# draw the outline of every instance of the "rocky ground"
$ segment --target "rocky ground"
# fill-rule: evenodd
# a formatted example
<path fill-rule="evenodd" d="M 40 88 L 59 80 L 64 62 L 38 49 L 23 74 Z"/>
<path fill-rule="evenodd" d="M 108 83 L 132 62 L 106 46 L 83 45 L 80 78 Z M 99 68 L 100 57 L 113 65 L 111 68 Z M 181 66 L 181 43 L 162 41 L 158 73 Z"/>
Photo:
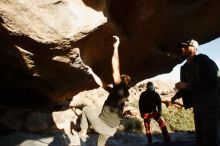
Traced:
<path fill-rule="evenodd" d="M 97 134 L 91 130 L 88 134 L 88 139 L 81 139 L 78 133 L 71 128 L 70 123 L 72 122 L 76 123 L 76 120 L 81 113 L 82 106 L 94 104 L 100 110 L 108 94 L 104 89 L 100 88 L 92 90 L 82 92 L 75 96 L 74 96 L 72 100 L 66 103 L 62 103 L 61 109 L 48 112 L 42 109 L 23 109 L 19 108 L 9 109 L 5 109 L 1 106 L 0 125 L 2 127 L 7 127 L 7 129 L 2 129 L 0 137 L 0 146 L 13 146 L 17 145 L 22 146 L 65 146 L 69 145 L 76 146 L 95 146 L 97 141 Z M 156 91 L 160 94 L 163 101 L 163 115 L 167 122 L 168 129 L 171 136 L 172 141 L 175 145 L 184 143 L 193 144 L 195 139 L 192 115 L 192 110 L 185 110 L 182 108 L 170 104 L 170 99 L 175 93 L 173 87 L 175 82 L 169 82 L 154 80 L 153 82 L 156 87 Z M 136 85 L 130 89 L 131 96 L 130 94 L 129 100 L 126 104 L 125 111 L 129 111 L 122 121 L 117 133 L 107 141 L 107 146 L 143 146 L 147 144 L 147 139 L 144 133 L 143 122 L 140 116 L 138 108 L 138 102 L 141 92 L 145 90 L 147 80 Z M 162 144 L 163 140 L 158 124 L 153 120 L 152 125 L 153 140 L 154 144 Z M 181 101 L 177 102 L 181 105 Z"/>
<path fill-rule="evenodd" d="M 19 132 L 14 132 L 14 133 L 4 136 L 0 138 L 0 146 L 18 146 L 16 145 L 23 146 L 81 146 L 96 146 L 96 144 L 98 136 L 97 134 L 89 134 L 88 140 L 84 141 L 83 141 L 79 139 L 75 139 L 71 138 L 71 140 L 75 140 L 70 145 L 70 138 L 63 134 L 59 133 L 51 135 L 42 134 L 38 134 Z M 171 133 L 172 140 L 173 140 L 171 144 L 164 144 L 163 142 L 160 134 L 155 134 L 154 136 L 154 140 L 153 144 L 147 144 L 147 140 L 145 136 L 141 133 L 136 133 L 118 132 L 111 138 L 109 138 L 106 145 L 109 146 L 160 146 L 169 145 L 177 146 L 181 145 L 182 146 L 188 144 L 190 144 L 186 146 L 190 146 L 194 144 L 194 135 L 185 133 Z"/>

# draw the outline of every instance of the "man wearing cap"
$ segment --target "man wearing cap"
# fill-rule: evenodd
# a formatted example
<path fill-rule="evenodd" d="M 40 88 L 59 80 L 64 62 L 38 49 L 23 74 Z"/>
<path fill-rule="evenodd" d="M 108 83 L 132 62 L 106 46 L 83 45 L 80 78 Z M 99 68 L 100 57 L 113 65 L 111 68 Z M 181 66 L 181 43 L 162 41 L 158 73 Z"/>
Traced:
<path fill-rule="evenodd" d="M 141 93 L 139 101 L 139 108 L 142 119 L 143 118 L 146 131 L 146 135 L 148 139 L 148 143 L 152 143 L 152 135 L 150 129 L 150 123 L 151 119 L 155 119 L 158 123 L 162 132 L 164 139 L 165 142 L 170 142 L 170 136 L 167 130 L 166 124 L 164 120 L 161 115 L 161 110 L 162 112 L 161 105 L 161 99 L 158 93 L 156 91 L 155 93 L 155 88 L 152 82 L 148 82 L 147 85 L 147 90 Z"/>
<path fill-rule="evenodd" d="M 183 98 L 188 98 L 191 100 L 194 113 L 196 140 L 198 146 L 220 146 L 220 96 L 213 95 L 218 85 L 218 80 L 217 73 L 219 69 L 214 61 L 207 56 L 203 54 L 196 54 L 197 50 L 199 46 L 198 42 L 192 39 L 181 44 L 181 56 L 183 60 L 187 59 L 186 60 L 185 64 L 181 67 L 180 76 L 181 81 L 175 84 L 176 89 L 180 91 L 186 91 L 190 96 Z M 172 101 L 178 98 L 174 96 L 171 100 Z"/>

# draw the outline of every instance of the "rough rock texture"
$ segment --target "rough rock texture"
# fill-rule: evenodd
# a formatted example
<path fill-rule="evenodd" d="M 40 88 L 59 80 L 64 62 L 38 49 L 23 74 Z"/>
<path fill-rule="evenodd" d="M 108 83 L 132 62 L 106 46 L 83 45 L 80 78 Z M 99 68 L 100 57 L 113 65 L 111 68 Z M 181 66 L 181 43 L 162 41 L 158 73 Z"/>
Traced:
<path fill-rule="evenodd" d="M 0 60 L 1 70 L 0 83 L 1 103 L 8 104 L 13 101 L 17 105 L 21 100 L 21 104 L 26 105 L 30 103 L 39 103 L 46 98 L 60 99 L 69 98 L 83 90 L 98 87 L 87 72 L 88 66 L 107 83 L 111 83 L 111 67 L 112 43 L 113 45 L 112 35 L 117 34 L 121 39 L 119 51 L 121 66 L 121 72 L 126 73 L 132 76 L 134 83 L 161 73 L 170 72 L 175 65 L 180 62 L 176 54 L 178 53 L 177 44 L 183 40 L 193 38 L 204 44 L 220 36 L 220 21 L 219 17 L 220 9 L 220 0 L 183 0 L 179 1 L 173 0 L 119 0 L 115 1 L 109 0 L 16 0 L 0 0 Z"/>
<path fill-rule="evenodd" d="M 0 106 L 0 146 L 13 146 L 17 145 L 26 146 L 34 145 L 35 146 L 52 145 L 67 146 L 71 145 L 78 146 L 95 146 L 97 141 L 97 133 L 93 132 L 92 127 L 87 131 L 89 136 L 87 140 L 83 142 L 73 125 L 79 123 L 77 122 L 82 112 L 82 107 L 86 105 L 93 105 L 101 111 L 102 106 L 108 95 L 108 92 L 101 88 L 97 88 L 92 90 L 81 92 L 72 99 L 69 105 L 63 106 L 59 110 L 51 111 L 51 108 L 46 109 L 40 108 L 16 108 L 10 109 L 7 107 Z M 143 126 L 143 120 L 141 119 L 138 107 L 138 102 L 140 95 L 146 88 L 145 88 L 148 81 L 152 81 L 156 87 L 156 91 L 161 95 L 162 100 L 166 100 L 171 98 L 175 92 L 173 89 L 174 83 L 165 81 L 155 80 L 146 80 L 139 84 L 138 84 L 129 90 L 130 94 L 124 110 L 125 115 L 121 122 L 115 135 L 108 140 L 107 145 L 112 146 L 134 146 L 135 144 L 139 146 L 146 145 L 147 141 L 145 134 L 145 130 Z M 195 139 L 195 135 L 182 131 L 186 131 L 183 127 L 191 128 L 183 121 L 184 126 L 174 132 L 170 127 L 177 127 L 177 124 L 173 125 L 167 121 L 167 126 L 173 142 L 182 141 L 190 141 Z M 158 123 L 152 120 L 151 128 L 152 130 L 154 142 L 162 142 L 163 140 Z M 173 109 L 170 114 L 179 112 L 174 106 L 166 107 L 163 103 L 163 115 L 168 110 Z M 188 115 L 187 121 L 194 118 L 191 113 L 191 117 Z M 181 116 L 183 120 L 184 121 L 185 117 Z M 162 95 L 166 92 L 166 96 Z M 186 110 L 185 113 L 190 114 Z M 185 115 L 183 111 L 181 115 Z M 178 120 L 177 123 L 181 123 Z"/>

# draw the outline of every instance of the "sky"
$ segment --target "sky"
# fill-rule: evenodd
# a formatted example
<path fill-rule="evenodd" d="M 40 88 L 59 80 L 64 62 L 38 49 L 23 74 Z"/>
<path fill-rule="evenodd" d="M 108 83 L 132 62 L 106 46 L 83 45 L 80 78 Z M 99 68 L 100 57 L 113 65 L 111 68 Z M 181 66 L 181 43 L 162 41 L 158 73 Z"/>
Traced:
<path fill-rule="evenodd" d="M 208 43 L 200 45 L 198 50 L 197 53 L 198 54 L 200 53 L 208 55 L 217 65 L 220 70 L 220 38 L 219 38 L 217 39 L 216 39 Z M 180 79 L 180 66 L 182 66 L 185 62 L 182 63 L 173 68 L 173 71 L 169 73 L 165 74 L 159 75 L 153 78 L 153 79 L 170 80 L 179 81 Z"/>

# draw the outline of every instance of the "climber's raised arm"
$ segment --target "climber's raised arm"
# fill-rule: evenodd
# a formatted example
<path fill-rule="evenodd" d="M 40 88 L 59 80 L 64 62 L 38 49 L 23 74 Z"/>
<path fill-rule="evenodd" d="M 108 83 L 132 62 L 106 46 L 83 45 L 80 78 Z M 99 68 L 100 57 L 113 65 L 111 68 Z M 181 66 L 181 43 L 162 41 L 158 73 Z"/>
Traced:
<path fill-rule="evenodd" d="M 119 61 L 118 48 L 120 42 L 118 37 L 117 36 L 113 36 L 114 40 L 115 38 L 115 43 L 113 44 L 114 52 L 113 50 L 112 63 L 113 79 L 113 80 L 116 85 L 120 83 L 121 83 L 120 67 Z"/>

